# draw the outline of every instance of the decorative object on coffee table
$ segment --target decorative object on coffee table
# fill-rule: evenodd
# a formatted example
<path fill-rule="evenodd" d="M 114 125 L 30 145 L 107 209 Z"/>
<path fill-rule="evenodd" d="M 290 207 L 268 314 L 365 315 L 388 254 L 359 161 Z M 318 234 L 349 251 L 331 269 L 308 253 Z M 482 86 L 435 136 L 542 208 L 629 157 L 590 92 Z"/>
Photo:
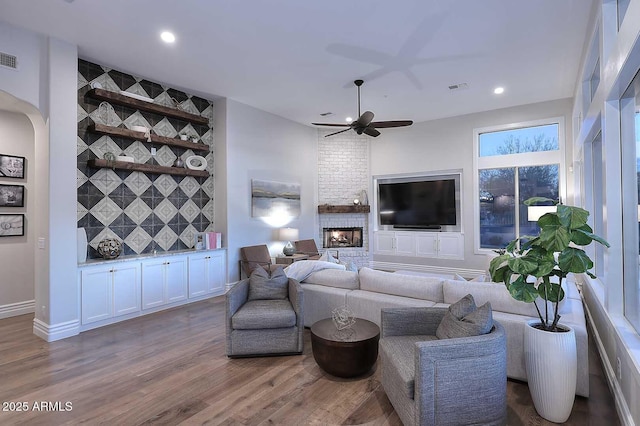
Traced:
<path fill-rule="evenodd" d="M 347 378 L 360 376 L 371 370 L 377 360 L 378 352 L 378 343 L 380 336 L 380 328 L 374 323 L 357 317 L 354 324 L 350 328 L 342 330 L 337 330 L 332 318 L 326 318 L 313 324 L 311 328 L 311 335 L 312 351 L 315 359 L 321 369 L 334 376 Z"/>
<path fill-rule="evenodd" d="M 338 308 L 332 309 L 332 319 L 337 330 L 341 330 L 346 329 L 352 327 L 355 323 L 355 316 L 353 312 L 345 305 Z"/>
<path fill-rule="evenodd" d="M 122 250 L 122 243 L 118 239 L 112 238 L 105 238 L 98 243 L 97 250 L 100 255 L 105 259 L 115 259 L 121 254 Z"/>

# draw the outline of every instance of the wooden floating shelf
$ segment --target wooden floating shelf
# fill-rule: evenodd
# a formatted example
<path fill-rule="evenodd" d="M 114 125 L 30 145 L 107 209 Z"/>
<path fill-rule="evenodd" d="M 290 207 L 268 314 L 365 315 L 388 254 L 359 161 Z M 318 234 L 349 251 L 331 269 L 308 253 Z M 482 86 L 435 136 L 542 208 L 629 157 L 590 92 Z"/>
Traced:
<path fill-rule="evenodd" d="M 103 159 L 92 159 L 87 161 L 87 166 L 94 168 L 109 168 L 160 174 L 166 174 L 197 177 L 209 177 L 209 172 L 205 170 L 193 170 L 184 168 L 160 166 L 156 165 L 136 163 L 117 161 L 110 161 Z"/>
<path fill-rule="evenodd" d="M 370 213 L 370 205 L 319 205 L 318 208 L 318 214 L 353 213 Z"/>
<path fill-rule="evenodd" d="M 186 149 L 190 149 L 194 151 L 200 151 L 209 152 L 210 150 L 209 146 L 207 145 L 185 141 L 176 138 L 172 138 L 151 134 L 151 142 L 148 142 L 144 133 L 124 128 L 108 126 L 96 123 L 89 126 L 87 130 L 97 133 L 136 140 L 146 143 L 155 143 L 182 148 Z"/>
<path fill-rule="evenodd" d="M 194 124 L 205 125 L 209 126 L 209 119 L 204 117 L 161 105 L 140 100 L 111 91 L 103 89 L 95 89 L 88 90 L 87 96 L 112 103 L 131 107 L 135 109 L 158 114 L 187 121 Z"/>

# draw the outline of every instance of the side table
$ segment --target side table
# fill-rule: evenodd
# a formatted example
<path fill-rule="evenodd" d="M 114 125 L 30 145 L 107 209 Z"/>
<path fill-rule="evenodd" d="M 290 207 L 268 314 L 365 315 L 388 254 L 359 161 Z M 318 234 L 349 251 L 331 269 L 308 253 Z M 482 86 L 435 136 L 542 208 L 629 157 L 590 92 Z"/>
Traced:
<path fill-rule="evenodd" d="M 275 264 L 281 264 L 288 265 L 293 263 L 297 261 L 306 260 L 310 257 L 309 256 L 305 254 L 294 254 L 290 256 L 278 256 L 277 255 Z"/>
<path fill-rule="evenodd" d="M 354 325 L 347 329 L 338 331 L 331 318 L 327 318 L 314 323 L 311 328 L 311 340 L 314 359 L 323 370 L 332 375 L 346 378 L 360 376 L 370 371 L 378 358 L 378 343 L 380 336 L 380 329 L 376 324 L 367 320 L 356 318 Z"/>

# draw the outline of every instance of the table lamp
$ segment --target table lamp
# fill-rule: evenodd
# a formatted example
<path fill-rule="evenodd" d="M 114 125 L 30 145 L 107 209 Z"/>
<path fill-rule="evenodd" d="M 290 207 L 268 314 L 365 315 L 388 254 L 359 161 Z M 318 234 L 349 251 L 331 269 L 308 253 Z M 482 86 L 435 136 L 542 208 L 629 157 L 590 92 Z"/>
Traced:
<path fill-rule="evenodd" d="M 537 222 L 544 214 L 549 213 L 554 213 L 557 209 L 555 205 L 551 206 L 528 206 L 527 211 L 527 218 L 529 222 Z"/>
<path fill-rule="evenodd" d="M 287 256 L 291 256 L 291 255 L 295 254 L 296 250 L 291 241 L 299 239 L 299 234 L 298 229 L 294 228 L 280 228 L 278 234 L 278 239 L 281 241 L 285 241 L 287 242 L 283 249 L 283 254 Z"/>

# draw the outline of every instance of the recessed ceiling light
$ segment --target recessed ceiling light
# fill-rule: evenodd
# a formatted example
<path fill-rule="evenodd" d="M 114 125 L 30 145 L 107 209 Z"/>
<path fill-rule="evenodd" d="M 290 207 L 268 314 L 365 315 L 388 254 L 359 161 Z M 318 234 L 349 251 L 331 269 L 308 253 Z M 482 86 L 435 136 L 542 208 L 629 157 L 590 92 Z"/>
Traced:
<path fill-rule="evenodd" d="M 353 118 L 351 117 L 346 117 L 345 121 L 348 123 L 351 123 L 353 120 Z"/>
<path fill-rule="evenodd" d="M 504 90 L 506 90 L 502 87 L 496 87 L 494 90 L 494 94 L 500 94 L 504 93 Z"/>
<path fill-rule="evenodd" d="M 163 42 L 164 41 L 166 43 L 171 43 L 175 42 L 175 35 L 171 32 L 167 31 L 163 31 L 160 36 Z"/>

